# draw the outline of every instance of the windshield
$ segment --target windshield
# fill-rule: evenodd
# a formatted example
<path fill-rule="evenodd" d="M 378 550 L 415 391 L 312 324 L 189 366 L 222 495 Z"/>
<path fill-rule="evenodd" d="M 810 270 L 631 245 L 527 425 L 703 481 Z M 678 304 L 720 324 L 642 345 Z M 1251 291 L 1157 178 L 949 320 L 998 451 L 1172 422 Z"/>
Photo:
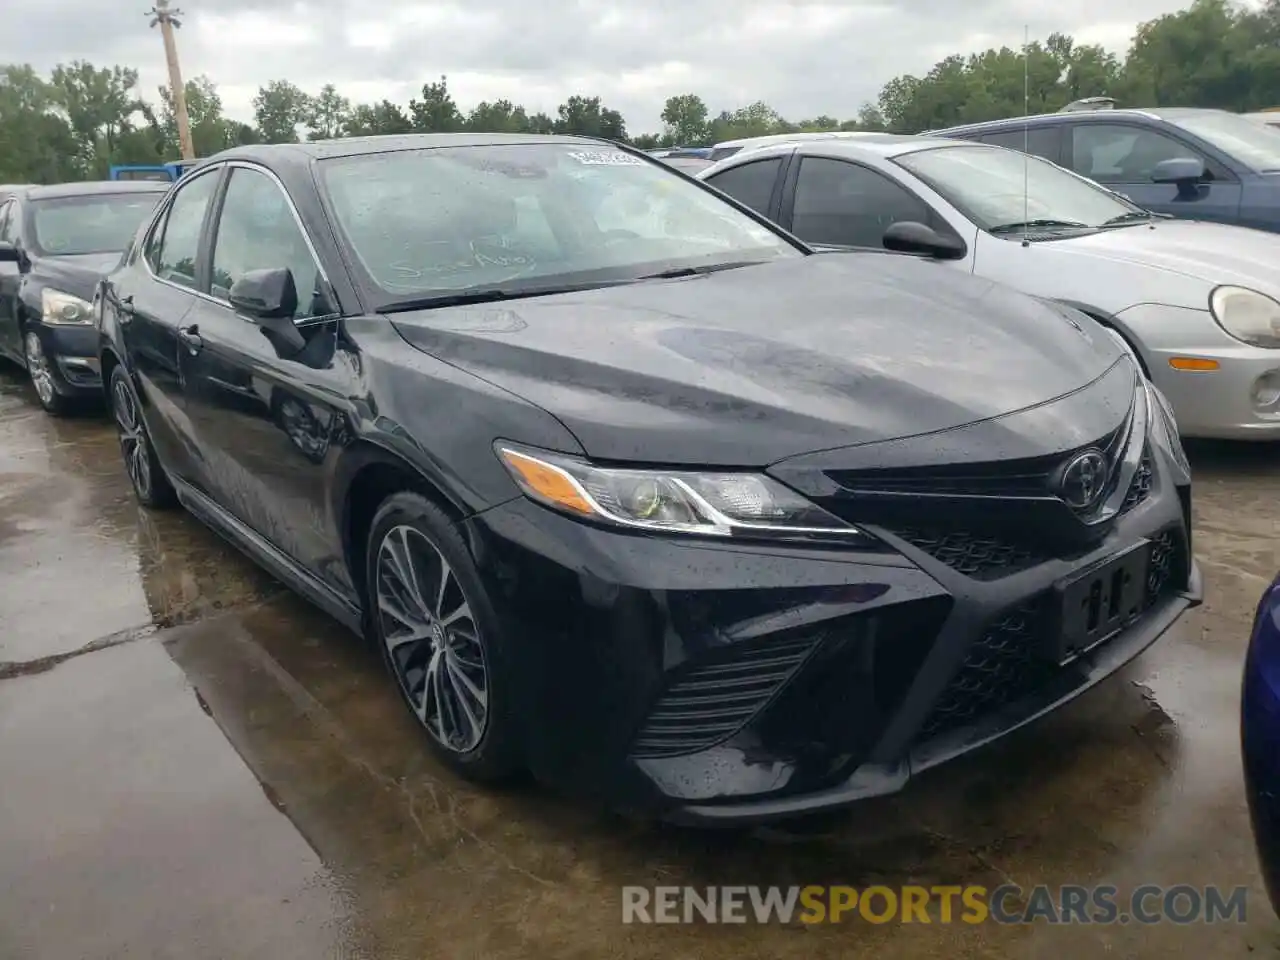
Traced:
<path fill-rule="evenodd" d="M 1256 172 L 1280 172 L 1280 130 L 1239 115 L 1222 112 L 1207 112 L 1167 118 L 1170 122 L 1214 145 L 1233 158 L 1246 165 Z"/>
<path fill-rule="evenodd" d="M 1122 219 L 1146 217 L 1145 211 L 1113 193 L 1046 160 L 994 146 L 971 145 L 923 150 L 896 157 L 896 163 L 919 177 L 983 229 L 990 231 L 1031 222 L 1096 228 Z"/>
<path fill-rule="evenodd" d="M 614 282 L 685 267 L 700 268 L 805 255 L 781 236 L 729 205 L 714 193 L 673 173 L 661 164 L 603 146 L 537 143 L 413 150 L 322 160 L 319 167 L 337 222 L 372 284 L 396 299 L 495 287 L 550 287 L 557 283 Z"/>
<path fill-rule="evenodd" d="M 163 195 L 163 191 L 151 193 L 102 194 L 32 201 L 32 245 L 39 254 L 54 256 L 118 253 L 127 247 L 144 220 L 150 215 Z"/>

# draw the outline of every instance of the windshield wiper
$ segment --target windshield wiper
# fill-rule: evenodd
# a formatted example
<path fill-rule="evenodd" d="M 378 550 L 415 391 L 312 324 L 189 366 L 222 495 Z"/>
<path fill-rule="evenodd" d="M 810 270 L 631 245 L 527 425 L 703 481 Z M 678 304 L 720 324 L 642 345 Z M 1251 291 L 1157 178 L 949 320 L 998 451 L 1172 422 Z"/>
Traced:
<path fill-rule="evenodd" d="M 1006 223 L 990 228 L 988 232 L 993 234 L 1013 232 L 1019 230 L 1039 228 L 1074 228 L 1093 229 L 1089 224 L 1077 221 L 1047 218 L 1041 218 L 1018 222 Z"/>
<path fill-rule="evenodd" d="M 699 266 L 691 266 L 679 267 L 639 277 L 640 280 L 661 279 L 671 279 L 704 275 L 720 271 L 761 264 L 766 261 L 754 260 L 748 261 L 738 261 Z"/>
<path fill-rule="evenodd" d="M 634 282 L 630 280 L 598 281 L 588 283 L 566 284 L 510 288 L 476 288 L 394 301 L 379 307 L 380 313 L 389 313 L 474 304 L 478 304 L 585 291 Z"/>
<path fill-rule="evenodd" d="M 1130 224 L 1142 222 L 1148 222 L 1153 218 L 1151 213 L 1147 211 L 1132 211 L 1111 218 L 1103 222 L 1101 226 L 1106 227 Z"/>

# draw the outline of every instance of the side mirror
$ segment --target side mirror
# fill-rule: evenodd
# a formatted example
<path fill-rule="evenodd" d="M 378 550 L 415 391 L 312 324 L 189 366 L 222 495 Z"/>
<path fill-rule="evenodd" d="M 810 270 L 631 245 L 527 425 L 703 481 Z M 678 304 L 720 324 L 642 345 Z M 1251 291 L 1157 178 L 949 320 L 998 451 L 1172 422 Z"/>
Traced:
<path fill-rule="evenodd" d="M 1204 162 L 1198 158 L 1186 157 L 1188 158 L 1172 158 L 1158 163 L 1152 171 L 1151 180 L 1158 184 L 1177 184 L 1180 196 L 1193 197 L 1198 196 L 1198 186 L 1207 174 Z"/>
<path fill-rule="evenodd" d="M 13 243 L 6 241 L 0 241 L 0 263 L 19 263 L 21 259 L 20 253 L 17 248 Z"/>
<path fill-rule="evenodd" d="M 233 308 L 258 322 L 269 339 L 282 351 L 296 353 L 305 347 L 306 341 L 295 325 L 294 318 L 298 303 L 296 288 L 291 271 L 287 268 L 268 268 L 248 271 L 235 281 L 229 291 L 229 301 Z"/>
<path fill-rule="evenodd" d="M 922 223 L 911 221 L 903 221 L 892 224 L 883 235 L 883 246 L 890 251 L 902 253 L 921 254 L 938 259 L 946 260 L 963 258 L 967 252 L 967 247 L 962 240 L 944 234 Z"/>

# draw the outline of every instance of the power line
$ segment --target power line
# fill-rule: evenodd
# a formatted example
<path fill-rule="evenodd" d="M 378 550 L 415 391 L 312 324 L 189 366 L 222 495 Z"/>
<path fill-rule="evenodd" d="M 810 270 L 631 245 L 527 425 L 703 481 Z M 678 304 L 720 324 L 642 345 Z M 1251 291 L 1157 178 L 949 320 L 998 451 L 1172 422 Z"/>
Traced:
<path fill-rule="evenodd" d="M 181 10 L 168 8 L 168 0 L 156 0 L 155 5 L 148 13 L 151 28 L 160 26 L 165 49 L 170 85 L 171 96 L 177 125 L 182 158 L 189 161 L 196 159 L 191 138 L 190 125 L 185 96 L 185 88 L 180 68 L 174 31 L 181 26 Z"/>

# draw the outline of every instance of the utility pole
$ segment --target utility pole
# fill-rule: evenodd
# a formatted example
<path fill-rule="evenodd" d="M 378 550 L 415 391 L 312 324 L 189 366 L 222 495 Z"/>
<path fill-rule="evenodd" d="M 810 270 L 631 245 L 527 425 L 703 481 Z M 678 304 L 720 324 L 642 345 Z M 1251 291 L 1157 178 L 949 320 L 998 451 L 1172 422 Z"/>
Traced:
<path fill-rule="evenodd" d="M 148 12 L 151 27 L 160 26 L 164 44 L 170 83 L 171 94 L 177 125 L 182 159 L 189 161 L 195 158 L 185 97 L 185 88 L 180 69 L 174 32 L 182 24 L 178 18 L 181 14 L 181 10 L 169 9 L 168 0 L 156 0 L 155 6 Z"/>

